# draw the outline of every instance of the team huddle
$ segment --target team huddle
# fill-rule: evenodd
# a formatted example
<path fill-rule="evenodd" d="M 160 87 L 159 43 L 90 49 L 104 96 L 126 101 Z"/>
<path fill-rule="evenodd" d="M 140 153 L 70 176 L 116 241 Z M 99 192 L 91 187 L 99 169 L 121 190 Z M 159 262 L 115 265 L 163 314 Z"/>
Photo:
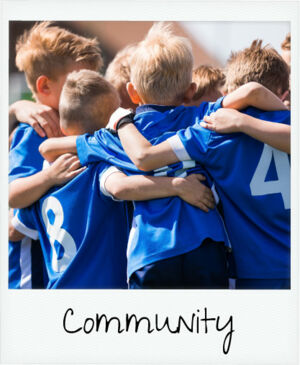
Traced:
<path fill-rule="evenodd" d="M 20 100 L 10 106 L 9 201 L 10 210 L 9 229 L 9 288 L 116 289 L 228 289 L 233 278 L 237 289 L 290 289 L 290 158 L 289 63 L 272 48 L 257 40 L 248 48 L 231 54 L 224 71 L 210 66 L 195 67 L 189 39 L 174 34 L 170 24 L 155 23 L 143 40 L 120 51 L 109 65 L 104 76 L 99 73 L 103 63 L 97 40 L 82 37 L 46 22 L 40 22 L 20 37 L 16 46 L 16 66 L 23 72 L 36 102 Z M 289 35 L 282 46 L 287 53 L 290 41 Z"/>

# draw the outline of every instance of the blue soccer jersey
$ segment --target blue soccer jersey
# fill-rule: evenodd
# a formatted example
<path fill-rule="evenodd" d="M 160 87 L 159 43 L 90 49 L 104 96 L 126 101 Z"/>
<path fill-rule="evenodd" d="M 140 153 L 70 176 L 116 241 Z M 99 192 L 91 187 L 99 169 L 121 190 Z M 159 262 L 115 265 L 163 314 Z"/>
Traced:
<path fill-rule="evenodd" d="M 43 138 L 38 135 L 31 126 L 21 123 L 17 129 L 14 135 L 11 146 L 9 154 L 9 182 L 11 182 L 18 178 L 30 176 L 42 170 L 43 166 L 44 159 L 40 154 L 38 149 L 40 145 L 46 138 L 46 137 Z"/>
<path fill-rule="evenodd" d="M 216 209 L 206 213 L 176 197 L 135 202 L 134 217 L 128 245 L 128 278 L 135 271 L 151 263 L 189 252 L 198 247 L 207 238 L 229 245 L 222 220 Z M 199 107 L 174 107 L 150 105 L 146 105 L 136 108 L 135 124 L 142 134 L 154 144 L 159 143 L 180 129 L 189 126 L 192 121 L 200 121 L 204 114 L 220 108 L 221 100 L 217 103 L 204 103 Z M 140 171 L 132 164 L 123 150 L 119 140 L 115 135 L 103 129 L 90 136 L 86 135 L 77 137 L 77 151 L 81 163 L 85 164 L 101 160 L 106 160 L 118 167 L 126 174 L 144 173 Z M 189 161 L 158 169 L 150 174 L 157 176 L 186 176 L 191 173 L 202 173 L 206 175 L 208 183 L 212 182 L 201 166 L 194 161 Z"/>
<path fill-rule="evenodd" d="M 25 238 L 19 242 L 13 242 L 9 241 L 9 288 L 41 288 L 45 286 L 46 281 L 43 258 L 39 244 L 39 242 L 34 242 L 28 237 Z M 38 150 L 39 145 L 46 139 L 39 136 L 30 125 L 21 123 L 15 132 L 10 149 L 9 156 L 9 183 L 19 178 L 30 176 L 42 170 L 44 160 Z"/>
<path fill-rule="evenodd" d="M 99 179 L 108 167 L 105 163 L 92 165 L 62 187 L 56 187 L 51 189 L 36 203 L 30 207 L 19 211 L 13 221 L 14 225 L 21 233 L 25 232 L 34 239 L 39 235 L 49 279 L 48 288 L 96 289 L 101 288 L 127 288 L 126 277 L 126 252 L 129 230 L 126 204 L 122 202 L 116 202 L 107 197 L 100 192 Z"/>
<path fill-rule="evenodd" d="M 43 257 L 39 241 L 34 241 L 26 235 L 22 240 L 15 242 L 9 241 L 9 275 L 8 279 L 9 283 L 9 289 L 40 289 L 44 288 L 47 281 L 43 267 Z"/>
<path fill-rule="evenodd" d="M 290 277 L 290 160 L 288 154 L 281 152 L 242 133 L 230 134 L 218 134 L 202 128 L 199 124 L 195 125 L 179 132 L 168 140 L 177 156 L 181 160 L 196 160 L 203 164 L 214 180 L 223 206 L 225 223 L 233 249 L 238 278 L 261 279 L 282 279 Z M 290 124 L 290 111 L 263 112 L 254 108 L 247 108 L 244 113 L 263 120 L 278 122 L 286 124 Z"/>

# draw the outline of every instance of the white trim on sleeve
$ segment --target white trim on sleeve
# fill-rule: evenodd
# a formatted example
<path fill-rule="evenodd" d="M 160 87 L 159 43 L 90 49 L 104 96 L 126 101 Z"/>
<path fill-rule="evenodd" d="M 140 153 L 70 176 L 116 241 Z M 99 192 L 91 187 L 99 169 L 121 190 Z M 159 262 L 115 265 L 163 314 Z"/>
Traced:
<path fill-rule="evenodd" d="M 30 228 L 26 226 L 21 222 L 17 216 L 18 215 L 15 215 L 12 220 L 12 225 L 21 233 L 29 237 L 34 240 L 37 240 L 38 238 L 38 231 Z"/>
<path fill-rule="evenodd" d="M 192 160 L 192 158 L 190 157 L 183 144 L 179 137 L 176 135 L 173 136 L 167 139 L 173 151 L 176 155 L 179 160 L 179 161 L 183 161 Z"/>
<path fill-rule="evenodd" d="M 99 176 L 99 184 L 100 190 L 105 196 L 109 197 L 115 201 L 123 201 L 118 199 L 117 199 L 112 195 L 108 192 L 105 186 L 106 181 L 108 177 L 114 173 L 119 172 L 121 172 L 117 167 L 113 166 L 111 166 Z"/>

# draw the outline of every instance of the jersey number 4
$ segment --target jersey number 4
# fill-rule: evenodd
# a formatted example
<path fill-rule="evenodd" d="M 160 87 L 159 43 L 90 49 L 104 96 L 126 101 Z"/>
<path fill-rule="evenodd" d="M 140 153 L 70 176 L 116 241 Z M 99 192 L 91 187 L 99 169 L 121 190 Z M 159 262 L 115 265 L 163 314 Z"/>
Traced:
<path fill-rule="evenodd" d="M 250 183 L 250 188 L 252 196 L 260 196 L 270 194 L 280 193 L 282 197 L 285 209 L 290 209 L 290 164 L 287 153 L 282 152 L 277 150 L 265 144 L 262 154 L 254 174 Z M 277 174 L 277 180 L 266 181 L 266 177 L 269 170 L 272 162 L 273 157 Z"/>
<path fill-rule="evenodd" d="M 75 255 L 77 250 L 75 242 L 73 238 L 62 226 L 64 219 L 64 214 L 63 209 L 58 199 L 52 196 L 51 196 L 44 200 L 42 207 L 42 214 L 43 220 L 45 224 L 47 232 L 52 249 L 52 259 L 51 264 L 54 271 L 59 272 L 63 272 L 69 264 Z M 58 258 L 58 255 L 54 243 L 57 242 L 63 246 L 64 251 L 62 257 Z M 50 210 L 53 212 L 54 218 L 50 222 L 48 214 Z"/>

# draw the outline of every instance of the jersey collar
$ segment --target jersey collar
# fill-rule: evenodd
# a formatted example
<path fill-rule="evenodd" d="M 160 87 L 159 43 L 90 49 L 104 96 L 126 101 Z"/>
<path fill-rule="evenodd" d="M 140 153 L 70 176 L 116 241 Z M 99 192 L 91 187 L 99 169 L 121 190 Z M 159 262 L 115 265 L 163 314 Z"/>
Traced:
<path fill-rule="evenodd" d="M 175 106 L 155 105 L 153 104 L 145 104 L 147 105 L 142 105 L 137 107 L 135 113 L 138 114 L 146 112 L 160 112 L 162 113 L 173 109 L 177 107 Z"/>

